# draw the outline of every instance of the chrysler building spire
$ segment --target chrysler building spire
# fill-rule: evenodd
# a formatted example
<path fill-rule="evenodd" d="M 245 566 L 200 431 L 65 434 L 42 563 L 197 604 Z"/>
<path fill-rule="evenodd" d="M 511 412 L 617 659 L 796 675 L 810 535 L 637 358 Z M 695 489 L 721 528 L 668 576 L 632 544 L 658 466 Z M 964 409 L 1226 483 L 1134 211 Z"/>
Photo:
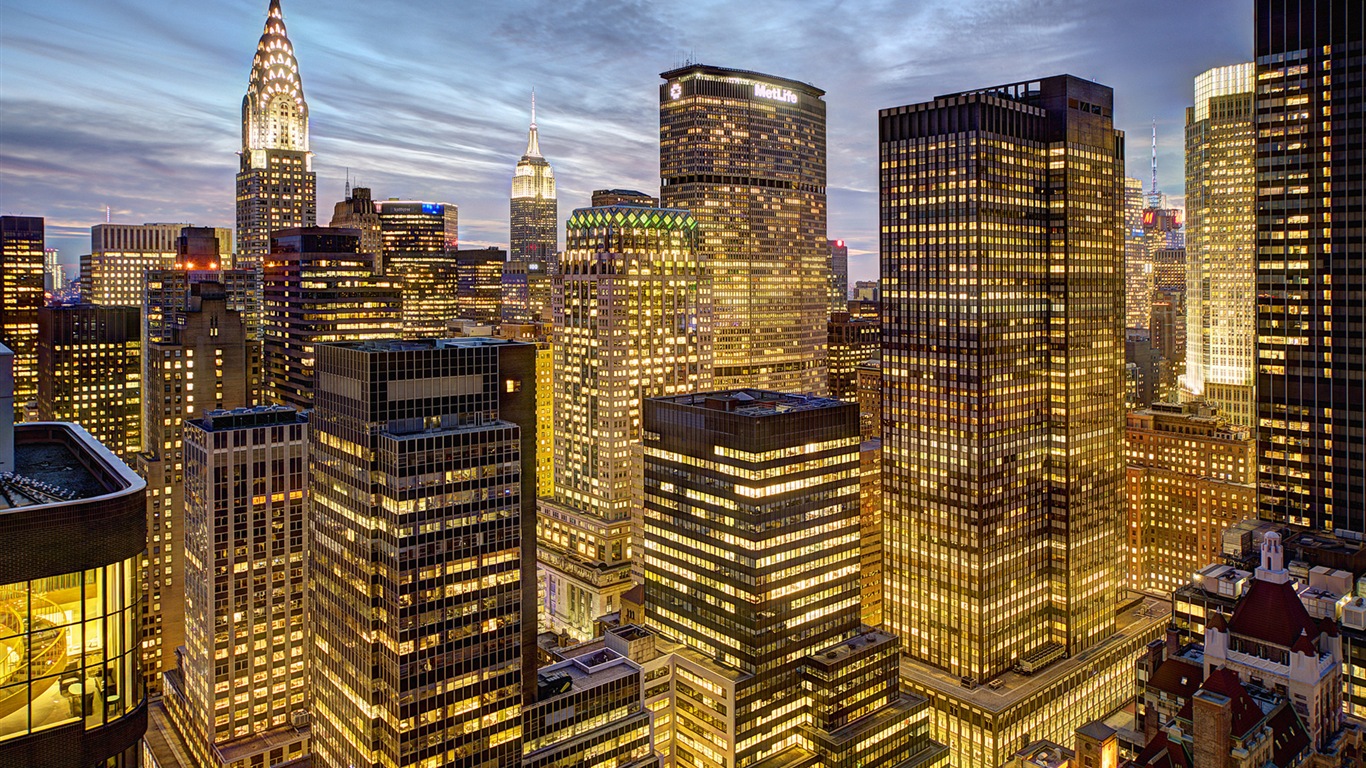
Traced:
<path fill-rule="evenodd" d="M 292 227 L 316 226 L 316 185 L 309 148 L 308 107 L 304 97 L 297 59 L 285 27 L 280 0 L 271 0 L 265 24 L 253 59 L 247 91 L 242 102 L 242 145 L 237 183 L 237 247 L 241 266 L 258 266 L 269 251 L 271 232 Z"/>

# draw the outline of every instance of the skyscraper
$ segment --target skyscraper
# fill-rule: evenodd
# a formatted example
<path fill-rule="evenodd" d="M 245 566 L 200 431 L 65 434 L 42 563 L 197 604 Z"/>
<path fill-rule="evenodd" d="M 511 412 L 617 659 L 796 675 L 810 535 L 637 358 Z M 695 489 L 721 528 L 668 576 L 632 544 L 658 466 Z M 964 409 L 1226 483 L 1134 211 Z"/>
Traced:
<path fill-rule="evenodd" d="M 1259 0 L 1256 4 L 1255 65 L 1258 88 L 1256 160 L 1257 258 L 1256 272 L 1258 371 L 1256 379 L 1260 515 L 1264 518 L 1326 529 L 1366 532 L 1366 372 L 1362 359 L 1362 304 L 1366 291 L 1366 261 L 1361 238 L 1366 219 L 1361 202 L 1366 190 L 1361 170 L 1366 160 L 1366 133 L 1358 122 L 1366 107 L 1366 6 L 1352 0 Z"/>
<path fill-rule="evenodd" d="M 374 254 L 378 257 L 382 257 L 383 245 L 382 226 L 376 204 L 372 198 L 370 189 L 365 187 L 350 187 L 348 181 L 346 199 L 335 204 L 333 216 L 329 224 L 331 228 L 350 228 L 360 230 L 360 252 Z"/>
<path fill-rule="evenodd" d="M 676 728 L 672 746 L 675 765 L 730 766 L 805 764 L 827 768 L 846 766 L 932 765 L 944 750 L 928 740 L 925 700 L 899 694 L 899 644 L 893 636 L 860 625 L 859 415 L 856 404 L 816 397 L 755 390 L 735 390 L 648 399 L 643 408 L 644 493 L 643 530 L 646 623 L 651 629 L 711 660 L 720 683 L 707 688 L 713 695 L 734 688 L 734 703 L 701 727 Z M 675 705 L 672 717 L 694 719 L 703 713 L 695 706 Z M 682 674 L 675 684 L 690 688 L 703 682 Z M 707 743 L 691 736 L 692 729 L 708 734 Z"/>
<path fill-rule="evenodd" d="M 0 560 L 0 698 L 5 715 L 0 720 L 0 765 L 54 768 L 75 765 L 138 766 L 139 743 L 146 727 L 147 708 L 138 656 L 139 616 L 146 598 L 137 587 L 141 551 L 145 545 L 144 502 L 147 484 L 81 427 L 70 423 L 12 424 L 10 350 L 0 347 L 0 482 L 0 513 L 3 517 L 4 545 Z"/>
<path fill-rule="evenodd" d="M 67 421 L 79 424 L 110 450 L 131 465 L 142 448 L 141 417 L 142 340 L 140 311 L 135 307 L 105 307 L 89 305 L 43 307 L 39 312 L 38 366 L 43 373 L 38 386 L 38 416 L 41 421 Z"/>
<path fill-rule="evenodd" d="M 830 314 L 847 312 L 848 297 L 848 248 L 843 240 L 829 240 L 830 258 L 829 285 Z"/>
<path fill-rule="evenodd" d="M 598 207 L 623 204 L 632 205 L 641 205 L 649 207 L 658 207 L 659 199 L 641 191 L 625 189 L 600 189 L 593 192 L 591 198 L 591 207 Z"/>
<path fill-rule="evenodd" d="M 500 309 L 501 319 L 504 323 L 525 324 L 548 324 L 551 319 L 552 276 L 550 262 L 539 260 L 509 260 L 501 266 L 501 288 Z"/>
<path fill-rule="evenodd" d="M 236 214 L 238 266 L 258 269 L 269 251 L 271 234 L 280 229 L 316 226 L 316 182 L 309 145 L 308 106 L 305 100 L 297 61 L 283 19 L 279 0 L 271 0 L 265 25 L 253 61 L 248 88 L 242 103 L 242 148 L 240 152 L 240 170 L 236 179 Z"/>
<path fill-rule="evenodd" d="M 220 259 L 223 234 L 229 230 L 185 226 L 176 241 L 174 261 L 168 268 L 148 270 L 143 278 L 141 305 L 144 322 L 143 339 L 150 341 L 161 340 L 165 334 L 183 320 L 183 314 L 193 294 L 191 286 L 200 283 L 217 283 L 221 285 L 228 306 L 242 315 L 249 338 L 259 341 L 261 333 L 261 293 L 259 276 L 255 269 L 228 269 Z"/>
<path fill-rule="evenodd" d="M 178 242 L 183 230 L 191 225 L 153 223 L 140 225 L 106 224 L 91 227 L 91 252 L 88 259 L 83 259 L 84 272 L 81 277 L 84 288 L 82 300 L 88 303 L 109 306 L 141 306 L 146 276 L 149 271 L 172 268 L 177 261 Z M 204 269 L 230 268 L 232 259 L 232 232 L 227 229 L 194 228 L 212 234 L 214 251 L 205 254 L 198 267 Z"/>
<path fill-rule="evenodd" d="M 458 249 L 458 206 L 448 203 L 391 199 L 374 203 L 380 224 L 381 250 L 374 251 L 380 271 L 389 271 L 397 266 L 418 260 L 441 259 Z"/>
<path fill-rule="evenodd" d="M 857 401 L 857 372 L 858 366 L 880 355 L 880 321 L 871 319 L 853 318 L 842 308 L 831 313 L 828 323 L 828 391 L 831 397 L 852 401 Z"/>
<path fill-rule="evenodd" d="M 60 261 L 60 254 L 57 248 L 44 248 L 44 287 L 48 295 L 55 295 L 62 292 L 67 284 L 66 272 Z"/>
<path fill-rule="evenodd" d="M 1208 70 L 1194 78 L 1195 106 L 1187 108 L 1186 143 L 1187 280 L 1186 303 L 1186 375 L 1181 387 L 1189 394 L 1209 400 L 1234 424 L 1253 427 L 1256 270 L 1255 165 L 1254 65 L 1250 62 Z"/>
<path fill-rule="evenodd" d="M 1143 214 L 1146 203 L 1142 180 L 1125 176 L 1123 193 L 1124 207 L 1123 219 L 1124 235 L 1125 312 L 1126 328 L 1147 328 L 1151 316 L 1152 266 L 1148 246 L 1144 237 Z"/>
<path fill-rule="evenodd" d="M 144 589 L 146 596 L 142 641 L 148 690 L 160 692 L 162 672 L 174 668 L 174 650 L 183 643 L 185 590 L 183 546 L 184 474 L 183 422 L 213 410 L 256 406 L 261 383 L 260 342 L 250 339 L 243 315 L 232 306 L 221 284 L 206 281 L 191 285 L 191 296 L 173 324 L 143 346 L 146 362 L 143 384 L 143 451 L 138 457 L 139 474 L 147 480 L 147 530 Z"/>
<path fill-rule="evenodd" d="M 456 317 L 464 318 L 487 324 L 496 324 L 501 320 L 502 278 L 504 265 L 507 261 L 507 251 L 494 247 L 458 249 L 454 254 L 457 274 L 456 299 Z"/>
<path fill-rule="evenodd" d="M 1111 88 L 1065 75 L 949 95 L 880 112 L 883 327 L 884 624 L 902 638 L 916 685 L 955 725 L 940 733 L 953 746 L 958 766 L 996 766 L 1006 760 L 1002 748 L 1023 734 L 1056 740 L 1130 696 L 1131 660 L 1124 657 L 1148 641 L 1146 625 L 1117 622 L 1122 573 L 1124 489 L 1123 424 L 1123 135 L 1113 129 Z M 1056 662 L 1066 670 L 1043 681 L 1014 677 L 1011 668 L 1035 671 Z M 989 708 L 970 691 L 990 680 L 996 690 Z M 1035 695 L 1057 702 L 1058 711 L 1028 703 Z M 1071 658 L 1091 649 L 1084 663 Z"/>
<path fill-rule="evenodd" d="M 523 647 L 534 635 L 534 606 L 526 575 L 532 567 L 526 493 L 536 482 L 522 473 L 528 461 L 534 464 L 534 429 L 534 347 L 487 338 L 433 341 L 380 341 L 317 346 L 318 385 L 310 421 L 310 618 L 312 638 L 314 762 L 321 768 L 447 765 L 514 765 L 520 757 L 520 712 L 525 684 L 534 686 L 534 659 L 524 656 Z M 520 364 L 513 366 L 499 348 L 525 348 Z M 521 424 L 508 420 L 513 412 L 530 421 Z"/>
<path fill-rule="evenodd" d="M 554 264 L 559 248 L 558 206 L 553 168 L 541 154 L 535 112 L 535 99 L 533 93 L 531 120 L 526 151 L 516 165 L 512 182 L 510 205 L 510 254 L 513 261 L 544 261 Z"/>
<path fill-rule="evenodd" d="M 25 405 L 37 398 L 38 376 L 37 361 L 38 311 L 44 302 L 43 280 L 45 235 L 43 217 L 15 216 L 0 216 L 0 343 L 12 350 L 14 383 L 13 402 L 16 416 L 22 416 Z"/>
<path fill-rule="evenodd" d="M 304 755 L 309 730 L 295 727 L 308 710 L 306 661 L 305 578 L 307 423 L 292 407 L 260 406 L 231 410 L 212 410 L 184 422 L 185 489 L 184 538 L 186 639 L 178 668 L 165 673 L 165 710 L 183 748 L 206 768 L 256 764 L 272 765 Z"/>
<path fill-rule="evenodd" d="M 821 90 L 805 83 L 758 73 L 697 64 L 662 73 L 665 82 L 659 88 L 661 201 L 664 206 L 691 211 L 701 229 L 700 255 L 714 273 L 715 388 L 753 387 L 786 392 L 824 393 L 827 385 L 825 320 L 828 316 L 830 251 L 826 234 L 826 107 Z"/>
<path fill-rule="evenodd" d="M 357 252 L 360 237 L 352 230 L 313 227 L 278 231 L 271 238 L 272 246 L 263 268 L 263 356 L 265 389 L 262 398 L 273 404 L 291 405 L 302 410 L 311 407 L 314 376 L 315 344 L 399 337 L 402 326 L 402 293 L 398 282 L 374 274 L 374 255 Z"/>
<path fill-rule="evenodd" d="M 539 516 L 539 557 L 545 580 L 545 614 L 551 627 L 579 638 L 593 637 L 593 620 L 620 608 L 619 595 L 631 586 L 630 572 L 634 464 L 630 459 L 631 445 L 640 438 L 641 403 L 644 398 L 706 389 L 711 375 L 711 308 L 709 272 L 698 252 L 698 224 L 687 211 L 629 206 L 577 209 L 567 221 L 567 244 L 558 278 L 554 330 L 554 498 L 543 500 Z"/>

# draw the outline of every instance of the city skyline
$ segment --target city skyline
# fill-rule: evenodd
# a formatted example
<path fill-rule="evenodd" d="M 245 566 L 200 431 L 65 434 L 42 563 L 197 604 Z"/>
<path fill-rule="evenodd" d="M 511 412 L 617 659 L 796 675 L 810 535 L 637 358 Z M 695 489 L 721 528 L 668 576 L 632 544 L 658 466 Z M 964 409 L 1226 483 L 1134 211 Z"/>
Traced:
<path fill-rule="evenodd" d="M 799 10 L 760 7 L 740 18 L 713 2 L 682 8 L 627 3 L 615 13 L 526 1 L 493 9 L 459 7 L 424 12 L 404 6 L 310 5 L 296 0 L 283 4 L 308 94 L 321 208 L 343 199 L 345 179 L 374 188 L 376 198 L 445 199 L 461 206 L 463 244 L 507 245 L 506 188 L 525 141 L 530 91 L 537 90 L 542 149 L 556 166 L 564 212 L 586 204 L 592 190 L 610 186 L 657 190 L 657 75 L 687 59 L 784 74 L 827 90 L 830 116 L 830 236 L 849 241 L 851 282 L 876 275 L 876 177 L 874 121 L 877 107 L 927 99 L 957 88 L 1066 71 L 1116 88 L 1116 122 L 1137 148 L 1157 117 L 1162 189 L 1175 195 L 1182 189 L 1182 127 L 1191 78 L 1205 69 L 1250 58 L 1250 3 L 1226 0 L 1193 8 L 1160 2 L 1096 10 L 1081 2 L 983 2 L 962 10 L 938 1 L 899 11 L 895 22 L 877 2 L 823 4 Z M 190 221 L 200 225 L 231 226 L 240 98 L 251 68 L 240 53 L 260 36 L 260 3 L 179 6 L 153 13 L 119 1 L 84 10 L 5 1 L 0 12 L 15 20 L 0 36 L 7 53 L 0 94 L 8 119 L 0 129 L 0 210 L 48 216 L 49 241 L 69 264 L 86 251 L 88 227 L 103 221 L 106 204 L 115 222 Z M 1147 152 L 1130 152 L 1127 173 L 1147 180 Z M 385 30 L 427 30 L 401 41 Z M 1154 39 L 1181 58 L 1152 54 Z M 171 74 L 156 62 L 169 55 L 178 61 Z M 457 75 L 448 75 L 442 61 L 461 61 Z M 848 55 L 811 56 L 814 46 Z M 588 24 L 589 18 L 616 18 L 615 25 Z M 462 29 L 454 40 L 437 30 Z"/>

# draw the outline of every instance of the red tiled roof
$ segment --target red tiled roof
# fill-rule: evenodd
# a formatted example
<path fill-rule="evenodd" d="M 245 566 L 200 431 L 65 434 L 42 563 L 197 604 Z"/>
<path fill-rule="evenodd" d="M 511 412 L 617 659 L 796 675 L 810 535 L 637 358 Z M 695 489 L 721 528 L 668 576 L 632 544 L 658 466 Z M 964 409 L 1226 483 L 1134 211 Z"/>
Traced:
<path fill-rule="evenodd" d="M 1230 735 L 1239 738 L 1246 736 L 1262 721 L 1264 714 L 1256 702 L 1247 691 L 1236 673 L 1225 668 L 1213 669 L 1199 688 L 1230 698 L 1231 730 Z M 1193 717 L 1193 703 L 1189 697 L 1176 717 L 1190 723 Z"/>
<path fill-rule="evenodd" d="M 1181 657 L 1173 657 L 1164 661 L 1154 673 L 1148 682 L 1149 686 L 1185 700 L 1198 689 L 1202 681 L 1203 673 L 1203 666 Z"/>
<path fill-rule="evenodd" d="M 1275 583 L 1254 578 L 1248 591 L 1238 603 L 1229 624 L 1229 631 L 1234 634 L 1244 635 L 1267 643 L 1287 648 L 1293 645 L 1302 632 L 1312 638 L 1317 636 L 1320 630 L 1299 599 L 1290 583 Z"/>
<path fill-rule="evenodd" d="M 1216 610 L 1212 618 L 1209 623 L 1209 627 L 1223 632 L 1227 632 L 1227 622 L 1222 611 Z"/>
<path fill-rule="evenodd" d="M 1331 618 L 1326 616 L 1319 620 L 1320 631 L 1332 637 L 1337 637 L 1339 633 L 1338 623 Z"/>
<path fill-rule="evenodd" d="M 1182 744 L 1173 744 L 1169 741 L 1165 732 L 1159 731 L 1130 765 L 1146 768 L 1192 768 L 1191 762 Z"/>
<path fill-rule="evenodd" d="M 1283 702 L 1272 714 L 1268 722 L 1273 734 L 1273 744 L 1272 763 L 1278 768 L 1286 768 L 1292 765 L 1297 765 L 1296 758 L 1300 757 L 1311 745 L 1309 734 L 1288 700 Z"/>

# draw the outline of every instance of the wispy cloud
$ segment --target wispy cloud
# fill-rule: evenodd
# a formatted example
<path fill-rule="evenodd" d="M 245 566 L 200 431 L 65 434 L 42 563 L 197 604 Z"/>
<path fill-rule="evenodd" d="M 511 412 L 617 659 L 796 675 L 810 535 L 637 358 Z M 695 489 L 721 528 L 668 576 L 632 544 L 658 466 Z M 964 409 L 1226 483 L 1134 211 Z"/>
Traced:
<path fill-rule="evenodd" d="M 460 205 L 462 241 L 503 244 L 507 238 L 507 197 L 512 167 L 524 148 L 530 89 L 536 88 L 543 149 L 556 168 L 563 216 L 602 186 L 657 189 L 657 74 L 688 58 L 806 80 L 828 91 L 830 234 L 848 241 L 855 279 L 876 274 L 877 224 L 876 110 L 962 89 L 1070 71 L 1116 88 L 1118 126 L 1129 132 L 1129 172 L 1147 178 L 1149 121 L 1157 117 L 1163 187 L 1176 194 L 1182 190 L 1182 125 L 1194 75 L 1210 67 L 1251 58 L 1251 8 L 1246 0 L 1107 2 L 1088 0 L 777 0 L 666 2 L 639 0 L 506 0 L 502 2 L 394 3 L 285 0 L 284 10 L 311 110 L 320 217 L 326 220 L 349 172 L 380 196 L 446 200 Z M 86 229 L 111 205 L 118 220 L 231 225 L 240 102 L 267 3 L 263 0 L 148 2 L 140 0 L 86 0 L 54 3 L 0 1 L 0 211 L 47 215 L 53 238 L 71 260 L 87 245 Z"/>

